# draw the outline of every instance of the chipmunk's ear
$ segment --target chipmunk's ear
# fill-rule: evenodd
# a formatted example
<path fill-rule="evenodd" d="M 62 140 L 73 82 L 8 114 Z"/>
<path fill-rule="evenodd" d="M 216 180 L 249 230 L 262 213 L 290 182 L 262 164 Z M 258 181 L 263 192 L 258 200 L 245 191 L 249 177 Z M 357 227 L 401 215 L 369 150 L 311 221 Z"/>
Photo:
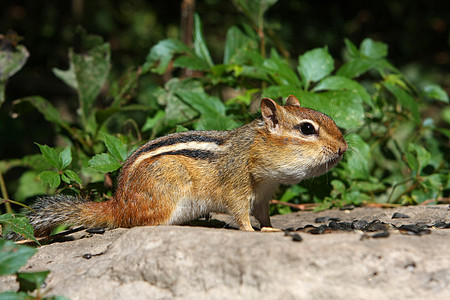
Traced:
<path fill-rule="evenodd" d="M 279 106 L 276 102 L 269 98 L 263 98 L 261 102 L 261 110 L 262 116 L 265 122 L 268 126 L 271 131 L 275 131 L 279 129 L 279 123 L 278 116 Z"/>
<path fill-rule="evenodd" d="M 296 106 L 300 107 L 301 106 L 299 101 L 295 96 L 291 95 L 289 95 L 286 100 L 285 105 L 289 105 Z"/>

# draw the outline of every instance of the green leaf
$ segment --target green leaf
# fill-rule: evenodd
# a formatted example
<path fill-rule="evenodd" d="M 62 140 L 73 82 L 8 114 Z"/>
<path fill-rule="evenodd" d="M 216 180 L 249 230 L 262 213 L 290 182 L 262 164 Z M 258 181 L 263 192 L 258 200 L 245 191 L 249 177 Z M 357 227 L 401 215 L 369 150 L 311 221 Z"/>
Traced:
<path fill-rule="evenodd" d="M 29 56 L 29 53 L 25 46 L 21 45 L 17 45 L 16 47 L 0 47 L 0 82 L 4 82 L 18 72 L 25 64 Z"/>
<path fill-rule="evenodd" d="M 0 47 L 0 108 L 5 100 L 5 84 L 8 78 L 12 77 L 16 73 L 24 66 L 29 56 L 28 50 L 23 45 L 19 45 L 11 48 L 9 47 Z"/>
<path fill-rule="evenodd" d="M 347 129 L 359 127 L 363 125 L 365 116 L 364 109 L 361 98 L 352 92 L 348 91 L 336 91 L 324 92 L 319 94 L 310 92 L 300 91 L 297 95 L 303 106 L 317 110 L 330 116 L 336 123 L 339 127 Z"/>
<path fill-rule="evenodd" d="M 350 179 L 366 180 L 370 177 L 369 166 L 369 161 L 371 161 L 371 152 L 370 145 L 365 142 L 362 137 L 355 133 L 352 133 L 345 137 L 349 145 L 349 151 L 345 154 L 345 158 L 342 164 L 346 165 L 347 175 Z"/>
<path fill-rule="evenodd" d="M 151 70 L 151 71 L 159 74 L 163 74 L 167 70 L 168 66 L 174 55 L 178 53 L 189 52 L 190 50 L 185 44 L 178 40 L 172 39 L 167 39 L 162 41 L 161 41 L 151 49 L 142 68 L 143 72 L 145 73 Z"/>
<path fill-rule="evenodd" d="M 29 293 L 21 292 L 10 291 L 0 292 L 0 299 L 3 300 L 28 300 L 33 299 L 27 294 Z"/>
<path fill-rule="evenodd" d="M 445 90 L 440 87 L 439 85 L 435 84 L 429 84 L 423 88 L 424 93 L 426 97 L 433 99 L 439 100 L 446 103 L 449 103 L 449 99 L 448 95 L 445 91 Z"/>
<path fill-rule="evenodd" d="M 64 121 L 62 119 L 58 111 L 49 101 L 42 97 L 36 96 L 28 97 L 13 101 L 14 109 L 14 116 L 17 117 L 20 113 L 20 109 L 25 103 L 29 103 L 33 105 L 40 113 L 42 113 L 46 120 L 59 125 L 70 131 L 69 125 Z"/>
<path fill-rule="evenodd" d="M 47 184 L 49 184 L 51 188 L 57 188 L 60 184 L 61 181 L 60 174 L 54 171 L 42 171 L 39 176 L 41 180 L 42 181 Z"/>
<path fill-rule="evenodd" d="M 194 14 L 194 50 L 195 54 L 208 64 L 209 67 L 213 67 L 213 62 L 208 49 L 204 40 L 203 34 L 202 31 L 202 24 L 200 18 L 198 14 Z"/>
<path fill-rule="evenodd" d="M 58 169 L 60 168 L 60 157 L 54 148 L 52 148 L 46 145 L 41 145 L 35 142 L 36 145 L 38 145 L 43 156 L 48 163 L 54 167 Z"/>
<path fill-rule="evenodd" d="M 165 116 L 165 112 L 161 110 L 160 110 L 152 117 L 147 117 L 147 118 L 141 130 L 144 132 L 154 128 L 156 127 L 164 120 Z"/>
<path fill-rule="evenodd" d="M 195 125 L 195 129 L 198 130 L 230 130 L 238 126 L 238 124 L 232 119 L 224 115 L 202 115 L 202 116 L 199 120 Z"/>
<path fill-rule="evenodd" d="M 74 171 L 70 170 L 66 170 L 61 174 L 67 176 L 70 181 L 68 182 L 69 184 L 71 180 L 72 181 L 78 182 L 76 183 L 81 184 L 82 182 L 80 177 Z"/>
<path fill-rule="evenodd" d="M 41 288 L 45 281 L 45 280 L 50 272 L 50 271 L 46 270 L 48 271 L 34 272 L 22 272 L 17 274 L 17 280 L 19 283 L 19 291 L 28 292 L 30 292 Z"/>
<path fill-rule="evenodd" d="M 112 83 L 109 91 L 109 95 L 114 98 L 111 104 L 111 107 L 118 107 L 124 104 L 129 101 L 130 95 L 132 95 L 135 89 L 137 88 L 139 79 L 142 74 L 141 68 L 134 69 L 136 68 L 132 67 L 127 70 L 120 78 Z"/>
<path fill-rule="evenodd" d="M 406 91 L 400 87 L 390 82 L 386 82 L 382 84 L 385 86 L 388 91 L 392 93 L 402 106 L 410 110 L 414 119 L 416 122 L 420 122 L 420 115 L 418 107 L 418 104 L 410 94 Z"/>
<path fill-rule="evenodd" d="M 69 49 L 69 58 L 70 66 L 68 70 L 64 71 L 55 69 L 54 73 L 68 85 L 76 89 L 78 96 L 82 114 L 83 121 L 85 126 L 89 115 L 93 114 L 92 106 L 103 86 L 108 76 L 110 67 L 110 47 L 109 43 L 104 43 L 101 37 L 89 35 L 82 33 L 81 37 L 84 48 L 82 53 L 75 53 L 73 49 Z"/>
<path fill-rule="evenodd" d="M 247 46 L 248 44 L 254 42 L 246 35 L 236 26 L 233 26 L 228 29 L 226 39 L 224 53 L 223 63 L 228 64 L 232 62 L 235 55 L 242 51 L 242 48 Z"/>
<path fill-rule="evenodd" d="M 177 96 L 178 93 L 182 93 L 184 91 L 198 92 L 203 91 L 203 87 L 201 86 L 200 82 L 192 80 L 180 80 L 177 78 L 173 78 L 166 83 L 164 89 L 159 89 L 155 94 L 158 100 L 158 103 L 165 106 L 165 116 L 164 120 L 169 127 L 189 121 L 198 116 L 199 113 Z"/>
<path fill-rule="evenodd" d="M 98 154 L 93 157 L 93 158 L 89 160 L 89 166 L 101 172 L 105 173 L 112 172 L 120 168 L 122 165 L 116 158 L 106 153 L 101 153 L 103 154 Z"/>
<path fill-rule="evenodd" d="M 46 190 L 39 178 L 39 172 L 32 170 L 28 170 L 23 173 L 19 179 L 19 183 L 14 196 L 15 200 L 22 202 L 28 198 L 33 196 L 45 194 Z"/>
<path fill-rule="evenodd" d="M 16 216 L 15 214 L 7 213 L 6 214 L 0 215 L 0 223 L 7 224 L 8 224 L 13 231 L 21 235 L 27 239 L 34 240 L 37 244 L 41 245 L 40 244 L 36 239 L 34 236 L 34 231 L 33 227 L 29 224 L 29 222 L 28 218 L 21 216 Z"/>
<path fill-rule="evenodd" d="M 72 156 L 71 149 L 72 148 L 68 147 L 59 153 L 59 167 L 57 167 L 61 170 L 69 166 L 72 161 Z"/>
<path fill-rule="evenodd" d="M 282 59 L 275 51 L 272 51 L 271 56 L 269 59 L 264 60 L 263 64 L 263 68 L 271 77 L 277 85 L 290 85 L 296 87 L 301 87 L 301 82 L 296 74 L 288 64 L 286 60 Z"/>
<path fill-rule="evenodd" d="M 363 74 L 369 70 L 373 67 L 373 61 L 370 60 L 365 58 L 359 58 L 350 61 L 341 66 L 337 72 L 336 71 L 336 75 L 345 77 L 350 78 L 354 78 L 358 77 Z"/>
<path fill-rule="evenodd" d="M 32 257 L 37 250 L 29 246 L 21 245 L 17 245 L 11 241 L 0 239 L 0 276 L 12 274 L 18 271 L 21 267 L 25 265 L 28 259 Z"/>
<path fill-rule="evenodd" d="M 103 43 L 92 48 L 82 54 L 74 54 L 70 55 L 75 68 L 75 74 L 77 79 L 80 104 L 85 116 L 87 116 L 92 112 L 91 109 L 93 103 L 100 92 L 108 76 L 110 67 L 110 47 L 108 43 Z"/>
<path fill-rule="evenodd" d="M 345 37 L 344 42 L 346 46 L 346 49 L 349 55 L 349 57 L 353 59 L 358 58 L 360 57 L 360 53 L 358 49 L 355 44 L 350 41 L 350 40 L 346 38 Z"/>
<path fill-rule="evenodd" d="M 197 56 L 187 56 L 190 54 L 186 54 L 186 56 L 181 56 L 175 59 L 173 63 L 173 67 L 186 68 L 191 70 L 202 71 L 206 71 L 210 69 L 210 66 L 203 60 Z"/>
<path fill-rule="evenodd" d="M 363 86 L 357 82 L 348 78 L 340 76 L 329 76 L 320 81 L 313 89 L 313 91 L 332 90 L 348 90 L 358 95 L 364 102 L 368 104 L 372 104 L 371 97 Z"/>
<path fill-rule="evenodd" d="M 327 47 L 323 48 L 319 48 L 308 51 L 304 54 L 299 57 L 299 63 L 298 70 L 301 76 L 306 88 L 308 87 L 310 82 L 316 82 L 329 75 L 334 69 L 334 61 L 329 53 Z"/>
<path fill-rule="evenodd" d="M 127 148 L 126 144 L 122 143 L 119 139 L 115 137 L 105 133 L 101 133 L 106 146 L 110 154 L 119 161 L 124 163 L 127 158 Z"/>
<path fill-rule="evenodd" d="M 76 90 L 78 90 L 78 84 L 75 72 L 74 64 L 72 59 L 70 59 L 69 62 L 69 69 L 67 70 L 63 70 L 55 68 L 52 70 L 55 76 L 60 79 L 69 86 Z"/>
<path fill-rule="evenodd" d="M 176 132 L 185 132 L 189 131 L 189 129 L 185 127 L 180 125 L 176 125 Z"/>
<path fill-rule="evenodd" d="M 203 115 L 208 115 L 212 116 L 221 115 L 225 115 L 225 105 L 218 98 L 210 96 L 203 91 L 184 91 L 176 94 L 177 96 L 184 100 L 188 104 L 198 111 Z"/>
<path fill-rule="evenodd" d="M 360 52 L 367 57 L 373 59 L 377 59 L 386 57 L 388 53 L 388 47 L 385 43 L 373 41 L 373 40 L 369 38 L 365 38 L 360 45 Z"/>

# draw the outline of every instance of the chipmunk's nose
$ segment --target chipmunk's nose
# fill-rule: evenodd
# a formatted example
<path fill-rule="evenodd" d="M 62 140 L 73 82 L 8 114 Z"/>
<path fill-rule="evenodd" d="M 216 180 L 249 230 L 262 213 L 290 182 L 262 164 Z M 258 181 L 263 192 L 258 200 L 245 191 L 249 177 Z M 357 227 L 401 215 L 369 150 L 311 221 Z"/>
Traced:
<path fill-rule="evenodd" d="M 339 147 L 338 151 L 338 155 L 341 156 L 348 150 L 348 146 L 346 142 L 345 144 L 344 144 L 340 147 Z"/>

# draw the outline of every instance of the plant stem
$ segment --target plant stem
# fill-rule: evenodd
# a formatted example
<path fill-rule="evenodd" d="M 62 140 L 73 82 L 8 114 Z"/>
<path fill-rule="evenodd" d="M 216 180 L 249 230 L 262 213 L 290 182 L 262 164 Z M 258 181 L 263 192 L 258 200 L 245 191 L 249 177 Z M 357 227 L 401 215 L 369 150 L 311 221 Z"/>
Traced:
<path fill-rule="evenodd" d="M 5 199 L 9 199 L 8 193 L 6 187 L 3 176 L 3 175 L 0 171 L 0 186 L 2 194 L 2 197 Z M 6 210 L 7 213 L 12 213 L 13 211 L 10 202 L 5 202 Z"/>

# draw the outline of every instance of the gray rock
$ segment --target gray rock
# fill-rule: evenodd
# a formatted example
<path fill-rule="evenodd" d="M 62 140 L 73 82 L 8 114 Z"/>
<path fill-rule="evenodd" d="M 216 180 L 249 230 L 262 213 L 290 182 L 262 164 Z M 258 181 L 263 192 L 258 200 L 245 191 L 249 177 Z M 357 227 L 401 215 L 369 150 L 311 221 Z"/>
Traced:
<path fill-rule="evenodd" d="M 51 295 L 62 295 L 75 299 L 327 299 L 450 299 L 450 229 L 431 229 L 431 234 L 420 236 L 403 235 L 394 230 L 387 239 L 362 239 L 363 232 L 335 232 L 331 234 L 315 235 L 300 233 L 303 241 L 295 242 L 283 233 L 243 232 L 231 229 L 182 226 L 159 226 L 111 230 L 102 235 L 92 235 L 81 232 L 72 235 L 75 240 L 47 245 L 40 248 L 37 254 L 31 258 L 23 270 L 28 271 L 51 270 L 46 287 Z M 338 217 L 344 221 L 359 219 L 371 220 L 377 219 L 397 225 L 421 222 L 449 221 L 448 206 L 437 206 L 433 209 L 422 207 L 394 209 L 412 216 L 408 219 L 391 219 L 394 210 L 358 208 L 348 213 L 337 210 L 318 213 L 302 212 L 272 218 L 274 225 L 281 228 L 298 227 L 313 223 L 315 218 L 323 216 Z M 18 288 L 12 276 L 0 277 L 0 291 Z M 214 216 L 214 218 L 229 222 L 229 216 Z M 90 259 L 83 258 L 83 254 L 92 254 Z"/>

